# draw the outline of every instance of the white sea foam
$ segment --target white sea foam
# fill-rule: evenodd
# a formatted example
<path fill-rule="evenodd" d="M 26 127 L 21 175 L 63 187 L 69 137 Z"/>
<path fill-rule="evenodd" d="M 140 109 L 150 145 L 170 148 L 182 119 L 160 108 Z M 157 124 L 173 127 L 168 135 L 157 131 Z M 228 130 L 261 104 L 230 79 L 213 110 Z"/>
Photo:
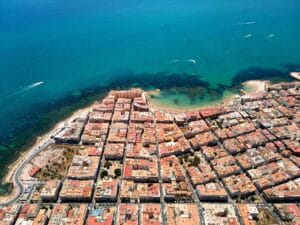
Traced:
<path fill-rule="evenodd" d="M 249 21 L 245 22 L 241 22 L 237 24 L 239 25 L 249 25 L 256 24 L 256 22 L 254 21 Z"/>
<path fill-rule="evenodd" d="M 267 35 L 265 38 L 268 39 L 272 38 L 276 35 L 272 34 Z"/>
<path fill-rule="evenodd" d="M 251 38 L 252 36 L 252 34 L 250 33 L 248 34 L 243 36 L 243 38 Z"/>

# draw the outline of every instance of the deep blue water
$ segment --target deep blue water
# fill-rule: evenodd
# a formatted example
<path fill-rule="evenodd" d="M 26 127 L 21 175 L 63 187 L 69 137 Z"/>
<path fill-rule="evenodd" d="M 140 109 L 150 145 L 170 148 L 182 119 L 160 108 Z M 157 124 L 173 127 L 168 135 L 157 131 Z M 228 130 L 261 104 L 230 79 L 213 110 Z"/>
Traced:
<path fill-rule="evenodd" d="M 0 5 L 0 123 L 0 168 L 6 166 L 20 146 L 23 131 L 37 124 L 47 127 L 47 118 L 41 121 L 41 114 L 60 109 L 87 95 L 86 90 L 100 86 L 108 88 L 112 81 L 120 83 L 133 73 L 137 78 L 138 83 L 146 79 L 152 79 L 151 87 L 158 85 L 163 74 L 187 74 L 201 79 L 206 84 L 216 87 L 221 84 L 229 86 L 246 78 L 270 77 L 274 74 L 285 79 L 288 71 L 293 70 L 300 64 L 300 0 L 283 0 L 167 0 L 41 0 L 1 0 Z M 26 138 L 34 136 L 43 129 L 38 127 L 27 132 Z M 177 86 L 181 81 L 173 84 L 174 80 L 170 78 L 167 84 Z M 53 123 L 54 118 L 48 118 Z"/>

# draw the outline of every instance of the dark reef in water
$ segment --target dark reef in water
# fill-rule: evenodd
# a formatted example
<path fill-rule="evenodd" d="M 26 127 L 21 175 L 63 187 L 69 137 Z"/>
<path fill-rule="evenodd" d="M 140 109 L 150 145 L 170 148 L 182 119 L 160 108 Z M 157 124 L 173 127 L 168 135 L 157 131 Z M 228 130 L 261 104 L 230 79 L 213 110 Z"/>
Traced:
<path fill-rule="evenodd" d="M 197 86 L 209 87 L 209 83 L 202 80 L 198 76 L 186 74 L 163 73 L 150 74 L 148 73 L 142 74 L 128 73 L 118 77 L 110 82 L 109 86 L 115 88 L 121 89 L 135 86 L 140 87 L 144 89 L 158 88 L 163 90 L 166 89 L 181 87 L 199 87 Z"/>
<path fill-rule="evenodd" d="M 300 71 L 300 65 L 296 64 L 288 63 L 287 64 L 283 64 L 282 67 L 287 69 L 289 72 L 293 72 Z"/>
<path fill-rule="evenodd" d="M 179 105 L 180 101 L 178 98 L 176 98 L 173 100 L 175 105 Z"/>
<path fill-rule="evenodd" d="M 229 89 L 233 92 L 237 91 L 229 86 L 220 85 L 216 87 L 211 87 L 209 83 L 201 79 L 198 75 L 180 74 L 168 73 L 146 74 L 139 74 L 129 73 L 118 77 L 110 82 L 109 86 L 114 89 L 124 89 L 130 87 L 140 87 L 146 90 L 153 89 L 153 88 L 157 89 L 158 88 L 162 90 L 161 94 L 159 97 L 152 95 L 152 97 L 157 98 L 162 98 L 165 96 L 180 94 L 184 94 L 188 96 L 190 100 L 191 105 L 197 101 L 195 100 L 201 100 L 208 96 L 212 100 L 217 100 L 221 98 L 224 91 Z M 179 105 L 181 100 L 176 99 L 172 101 L 175 105 Z"/>
<path fill-rule="evenodd" d="M 210 96 L 210 99 L 215 100 L 220 99 L 225 90 L 229 90 L 235 92 L 239 89 L 242 82 L 255 79 L 266 79 L 274 81 L 287 81 L 292 80 L 289 75 L 289 71 L 299 68 L 299 65 L 289 64 L 285 64 L 282 71 L 274 69 L 265 69 L 256 67 L 247 69 L 239 72 L 232 80 L 232 86 L 220 85 L 216 87 L 211 87 L 208 82 L 203 81 L 197 75 L 164 73 L 150 74 L 136 74 L 129 71 L 124 73 L 111 81 L 106 85 L 93 87 L 73 93 L 55 102 L 46 102 L 32 107 L 33 110 L 24 114 L 22 118 L 17 118 L 22 121 L 16 122 L 17 126 L 12 125 L 13 129 L 8 134 L 0 136 L 0 178 L 4 177 L 7 167 L 12 161 L 18 157 L 18 153 L 32 145 L 38 136 L 48 131 L 54 125 L 63 119 L 68 117 L 73 111 L 86 106 L 105 95 L 112 89 L 125 89 L 131 87 L 140 87 L 147 90 L 152 89 L 161 89 L 169 93 L 183 93 L 190 97 L 192 103 L 198 99 L 202 99 L 206 96 Z M 179 99 L 173 102 L 179 104 Z M 1 190 L 7 190 L 7 185 Z"/>
<path fill-rule="evenodd" d="M 239 85 L 244 82 L 248 80 L 269 80 L 273 82 L 288 81 L 294 80 L 289 75 L 290 70 L 285 70 L 273 69 L 265 68 L 253 67 L 242 71 L 238 72 L 232 80 L 232 87 Z M 291 65 L 295 66 L 297 65 L 289 64 L 285 64 L 286 66 L 283 68 L 293 68 L 291 67 L 287 67 L 287 65 L 292 66 Z"/>

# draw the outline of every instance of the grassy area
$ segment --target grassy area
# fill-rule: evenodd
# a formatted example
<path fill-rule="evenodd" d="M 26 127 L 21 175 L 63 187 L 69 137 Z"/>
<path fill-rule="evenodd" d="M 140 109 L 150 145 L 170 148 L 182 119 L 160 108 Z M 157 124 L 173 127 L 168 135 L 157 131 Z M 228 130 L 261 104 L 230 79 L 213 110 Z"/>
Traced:
<path fill-rule="evenodd" d="M 60 179 L 64 176 L 70 165 L 72 161 L 74 155 L 78 154 L 79 148 L 78 150 L 78 146 L 66 145 L 62 145 L 58 147 L 60 147 L 64 148 L 64 150 L 59 160 L 54 162 L 50 162 L 47 166 L 38 172 L 38 173 L 34 176 L 40 180 L 48 180 L 57 178 Z"/>
<path fill-rule="evenodd" d="M 271 214 L 270 210 L 266 209 L 261 209 L 260 208 L 259 213 L 257 224 L 260 225 L 267 225 L 274 224 L 272 225 L 278 224 L 278 222 L 275 217 Z"/>

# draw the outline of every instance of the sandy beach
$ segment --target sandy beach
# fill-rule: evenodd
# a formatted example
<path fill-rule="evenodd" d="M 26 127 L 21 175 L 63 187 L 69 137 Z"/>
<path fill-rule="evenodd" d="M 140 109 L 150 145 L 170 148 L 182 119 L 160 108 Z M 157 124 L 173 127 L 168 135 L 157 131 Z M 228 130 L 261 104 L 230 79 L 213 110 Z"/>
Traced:
<path fill-rule="evenodd" d="M 171 105 L 165 104 L 161 102 L 158 100 L 153 99 L 150 95 L 159 95 L 160 91 L 161 90 L 156 90 L 152 91 L 146 91 L 149 102 L 150 107 L 152 111 L 161 111 L 173 114 L 179 114 L 184 112 L 187 111 L 197 110 L 201 108 L 211 107 L 219 105 L 227 104 L 237 97 L 237 95 L 233 95 L 225 99 L 218 101 L 212 103 L 208 105 L 202 106 L 197 105 L 193 106 L 184 106 L 176 107 L 175 105 Z"/>
<path fill-rule="evenodd" d="M 242 84 L 243 88 L 243 92 L 248 95 L 254 94 L 258 92 L 264 91 L 270 83 L 270 81 L 264 80 L 250 80 L 243 83 Z"/>

